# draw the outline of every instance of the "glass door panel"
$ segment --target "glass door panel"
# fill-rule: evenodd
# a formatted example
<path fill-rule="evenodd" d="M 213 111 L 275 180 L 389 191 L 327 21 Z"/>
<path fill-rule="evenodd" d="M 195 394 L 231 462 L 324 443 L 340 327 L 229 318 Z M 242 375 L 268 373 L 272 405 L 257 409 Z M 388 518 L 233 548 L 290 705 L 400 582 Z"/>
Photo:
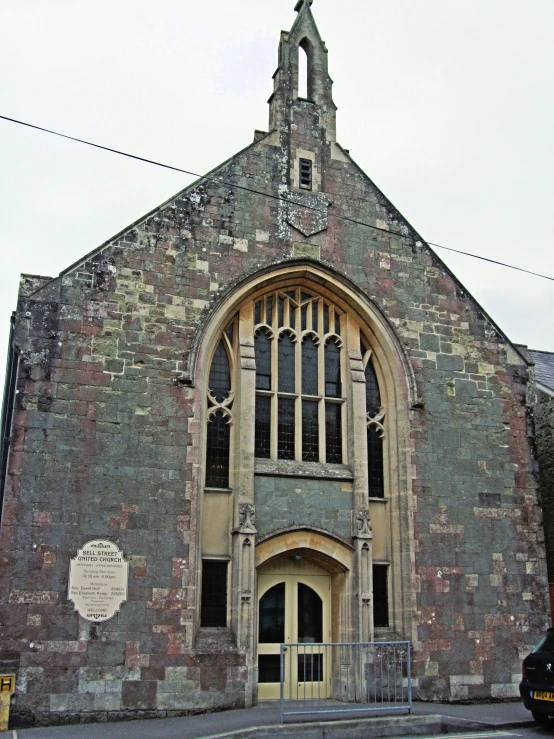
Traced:
<path fill-rule="evenodd" d="M 260 700 L 278 699 L 280 695 L 280 644 L 301 644 L 285 650 L 285 698 L 302 699 L 310 697 L 326 698 L 329 694 L 329 668 L 327 656 L 319 644 L 330 639 L 330 577 L 322 571 L 322 575 L 260 574 L 258 580 L 259 605 L 258 628 L 258 696 Z"/>

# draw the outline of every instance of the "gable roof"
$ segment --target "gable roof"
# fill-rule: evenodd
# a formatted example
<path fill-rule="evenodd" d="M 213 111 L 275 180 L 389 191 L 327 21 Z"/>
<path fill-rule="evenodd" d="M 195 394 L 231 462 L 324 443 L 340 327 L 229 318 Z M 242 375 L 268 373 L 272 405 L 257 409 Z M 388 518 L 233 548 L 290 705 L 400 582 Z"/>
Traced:
<path fill-rule="evenodd" d="M 538 388 L 554 395 L 554 352 L 550 352 L 534 350 L 529 350 L 532 357 L 535 363 L 535 374 Z"/>

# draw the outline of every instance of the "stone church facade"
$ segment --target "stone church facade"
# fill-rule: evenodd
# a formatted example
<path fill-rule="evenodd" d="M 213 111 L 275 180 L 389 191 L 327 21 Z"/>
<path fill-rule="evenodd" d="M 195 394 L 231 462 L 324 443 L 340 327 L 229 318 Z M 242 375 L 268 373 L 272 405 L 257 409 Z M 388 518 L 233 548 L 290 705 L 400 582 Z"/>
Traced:
<path fill-rule="evenodd" d="M 257 131 L 253 144 L 54 278 L 23 275 L 14 326 L 4 416 L 3 497 L 0 582 L 0 669 L 18 676 L 12 711 L 17 724 L 170 715 L 248 705 L 273 696 L 275 660 L 271 629 L 279 640 L 333 641 L 410 640 L 413 648 L 414 694 L 421 700 L 475 700 L 516 696 L 521 660 L 547 623 L 547 576 L 527 394 L 530 360 L 513 345 L 337 141 L 327 53 L 306 0 L 300 0 L 292 30 L 281 33 L 268 133 Z M 81 616 L 68 598 L 69 565 L 80 549 L 93 539 L 113 541 L 129 563 L 128 595 L 115 617 L 97 624 Z M 300 613 L 317 603 L 323 614 L 318 633 L 303 637 Z M 299 52 L 308 59 L 308 99 L 298 97 Z"/>

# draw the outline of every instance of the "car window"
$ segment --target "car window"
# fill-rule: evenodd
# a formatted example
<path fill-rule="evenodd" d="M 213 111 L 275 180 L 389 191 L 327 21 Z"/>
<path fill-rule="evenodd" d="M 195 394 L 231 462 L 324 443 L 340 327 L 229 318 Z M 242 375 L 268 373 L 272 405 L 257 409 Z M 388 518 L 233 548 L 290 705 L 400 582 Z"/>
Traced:
<path fill-rule="evenodd" d="M 534 649 L 532 653 L 539 653 L 554 654 L 554 631 L 549 631 L 545 636 Z"/>

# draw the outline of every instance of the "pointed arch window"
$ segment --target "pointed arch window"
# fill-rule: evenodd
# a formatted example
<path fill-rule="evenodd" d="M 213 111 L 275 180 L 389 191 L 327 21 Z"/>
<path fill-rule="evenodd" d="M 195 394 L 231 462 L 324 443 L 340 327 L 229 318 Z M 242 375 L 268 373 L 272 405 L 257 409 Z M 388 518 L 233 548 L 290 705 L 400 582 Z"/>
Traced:
<path fill-rule="evenodd" d="M 232 324 L 224 333 L 215 350 L 210 367 L 208 386 L 208 418 L 206 440 L 206 465 L 205 486 L 209 488 L 218 488 L 225 489 L 229 488 L 230 453 L 231 449 L 231 427 L 233 407 L 233 397 L 231 363 L 233 335 L 233 329 Z"/>
<path fill-rule="evenodd" d="M 380 392 L 377 378 L 372 361 L 371 354 L 362 341 L 361 346 L 364 368 L 366 391 L 367 456 L 368 474 L 368 493 L 369 497 L 383 498 L 385 493 L 384 486 L 383 439 L 385 432 L 384 424 L 385 420 L 385 412 L 381 402 Z"/>
<path fill-rule="evenodd" d="M 343 432 L 345 399 L 341 382 L 343 357 L 341 331 L 341 312 L 337 307 L 315 294 L 298 287 L 290 290 L 273 292 L 255 302 L 254 313 L 255 325 L 256 393 L 255 454 L 257 458 L 265 458 L 339 464 L 343 462 Z"/>

